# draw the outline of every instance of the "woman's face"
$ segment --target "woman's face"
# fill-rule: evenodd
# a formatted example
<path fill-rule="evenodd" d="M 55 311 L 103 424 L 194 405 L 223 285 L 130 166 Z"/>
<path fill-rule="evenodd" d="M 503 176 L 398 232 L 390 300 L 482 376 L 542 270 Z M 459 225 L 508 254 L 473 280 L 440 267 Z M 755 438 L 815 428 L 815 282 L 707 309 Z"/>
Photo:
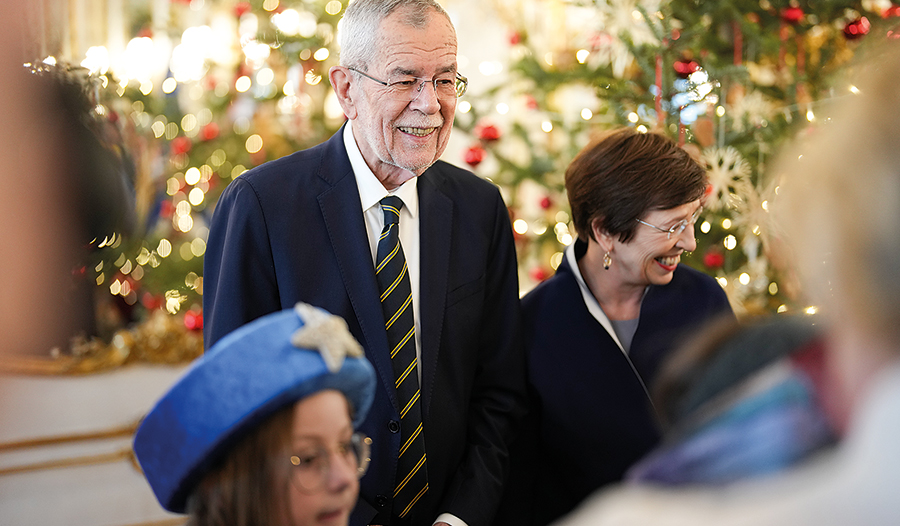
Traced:
<path fill-rule="evenodd" d="M 341 392 L 333 390 L 324 390 L 300 400 L 294 407 L 290 453 L 292 462 L 296 458 L 301 465 L 291 465 L 290 482 L 288 486 L 288 504 L 292 526 L 346 526 L 357 499 L 359 483 L 355 461 L 351 460 L 351 439 L 353 432 L 348 402 Z"/>
<path fill-rule="evenodd" d="M 633 238 L 625 244 L 615 239 L 610 254 L 613 260 L 610 270 L 614 268 L 619 278 L 625 283 L 631 285 L 665 285 L 671 281 L 673 273 L 680 261 L 681 254 L 686 251 L 690 252 L 697 248 L 691 216 L 701 207 L 700 199 L 671 209 L 650 211 L 638 219 L 667 231 L 681 221 L 686 220 L 690 224 L 680 233 L 668 234 L 646 224 L 638 224 Z"/>

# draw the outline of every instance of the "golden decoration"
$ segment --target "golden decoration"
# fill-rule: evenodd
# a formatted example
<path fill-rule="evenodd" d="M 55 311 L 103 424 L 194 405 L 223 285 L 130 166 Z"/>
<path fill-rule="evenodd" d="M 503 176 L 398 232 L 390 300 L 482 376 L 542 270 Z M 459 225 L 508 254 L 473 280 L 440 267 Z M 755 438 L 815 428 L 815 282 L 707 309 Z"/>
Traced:
<path fill-rule="evenodd" d="M 184 364 L 192 361 L 203 353 L 202 332 L 187 330 L 180 317 L 171 316 L 160 310 L 153 310 L 147 320 L 131 328 L 118 331 L 108 343 L 98 338 L 86 339 L 82 337 L 72 338 L 70 353 L 44 357 L 40 356 L 6 355 L 0 357 L 0 373 L 28 375 L 81 375 L 108 371 L 131 363 Z"/>

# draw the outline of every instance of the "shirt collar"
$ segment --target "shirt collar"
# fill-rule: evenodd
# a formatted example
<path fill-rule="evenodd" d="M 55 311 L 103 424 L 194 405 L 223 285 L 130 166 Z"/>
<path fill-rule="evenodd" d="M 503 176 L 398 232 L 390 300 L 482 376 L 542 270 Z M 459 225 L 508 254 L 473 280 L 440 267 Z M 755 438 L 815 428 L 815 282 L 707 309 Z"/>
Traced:
<path fill-rule="evenodd" d="M 395 195 L 401 198 L 404 204 L 404 208 L 413 218 L 417 217 L 418 211 L 417 176 L 412 178 L 392 192 L 388 192 L 367 165 L 355 140 L 352 130 L 352 121 L 347 121 L 343 133 L 343 139 L 357 183 L 363 212 L 379 204 L 380 200 L 389 195 Z"/>
<path fill-rule="evenodd" d="M 596 321 L 601 324 L 623 353 L 625 353 L 623 345 L 620 342 L 610 321 L 603 311 L 599 303 L 591 292 L 584 279 L 579 268 L 575 250 L 575 245 L 580 242 L 576 240 L 565 249 L 565 256 L 571 271 L 579 287 L 584 302 L 589 312 Z"/>

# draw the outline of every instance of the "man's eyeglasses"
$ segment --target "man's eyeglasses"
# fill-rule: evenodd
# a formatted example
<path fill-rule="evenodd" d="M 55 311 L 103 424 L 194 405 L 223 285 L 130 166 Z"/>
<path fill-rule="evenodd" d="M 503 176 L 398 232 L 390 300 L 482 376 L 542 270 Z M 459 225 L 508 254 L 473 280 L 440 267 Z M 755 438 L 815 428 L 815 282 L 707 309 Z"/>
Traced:
<path fill-rule="evenodd" d="M 426 79 L 409 76 L 404 76 L 388 82 L 380 80 L 352 67 L 347 67 L 352 71 L 361 75 L 385 87 L 389 97 L 397 100 L 410 102 L 417 99 L 426 84 L 432 84 L 438 99 L 446 100 L 460 97 L 466 92 L 468 79 L 457 72 L 454 77 L 449 75 L 441 76 L 431 79 Z"/>
<path fill-rule="evenodd" d="M 646 222 L 636 217 L 635 220 L 642 224 L 653 228 L 663 233 L 667 233 L 667 239 L 671 239 L 672 235 L 678 236 L 689 226 L 694 225 L 697 221 L 702 213 L 703 207 L 701 206 L 694 212 L 689 220 L 682 220 L 677 223 L 668 229 L 664 229 Z"/>
<path fill-rule="evenodd" d="M 299 454 L 291 455 L 290 460 L 293 467 L 291 475 L 291 479 L 297 489 L 306 492 L 316 492 L 325 487 L 327 478 L 333 466 L 332 464 L 334 455 L 346 466 L 354 470 L 358 479 L 364 475 L 370 462 L 370 446 L 373 440 L 361 433 L 354 433 L 349 442 L 339 445 L 337 450 L 331 450 L 321 447 Z"/>

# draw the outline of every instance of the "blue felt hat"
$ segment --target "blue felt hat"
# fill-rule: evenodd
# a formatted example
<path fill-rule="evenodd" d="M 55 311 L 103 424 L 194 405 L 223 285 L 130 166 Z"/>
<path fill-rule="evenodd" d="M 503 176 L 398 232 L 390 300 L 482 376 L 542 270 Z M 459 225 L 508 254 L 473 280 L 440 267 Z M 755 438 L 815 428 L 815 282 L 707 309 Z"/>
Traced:
<path fill-rule="evenodd" d="M 306 304 L 299 304 L 294 308 L 264 316 L 230 333 L 194 362 L 180 379 L 155 405 L 144 419 L 135 434 L 134 452 L 159 502 L 169 511 L 183 513 L 189 496 L 213 463 L 224 455 L 234 443 L 278 410 L 316 392 L 326 389 L 340 390 L 347 398 L 355 411 L 353 424 L 356 428 L 363 420 L 371 405 L 375 387 L 375 374 L 357 341 L 351 336 L 343 319 Z"/>

